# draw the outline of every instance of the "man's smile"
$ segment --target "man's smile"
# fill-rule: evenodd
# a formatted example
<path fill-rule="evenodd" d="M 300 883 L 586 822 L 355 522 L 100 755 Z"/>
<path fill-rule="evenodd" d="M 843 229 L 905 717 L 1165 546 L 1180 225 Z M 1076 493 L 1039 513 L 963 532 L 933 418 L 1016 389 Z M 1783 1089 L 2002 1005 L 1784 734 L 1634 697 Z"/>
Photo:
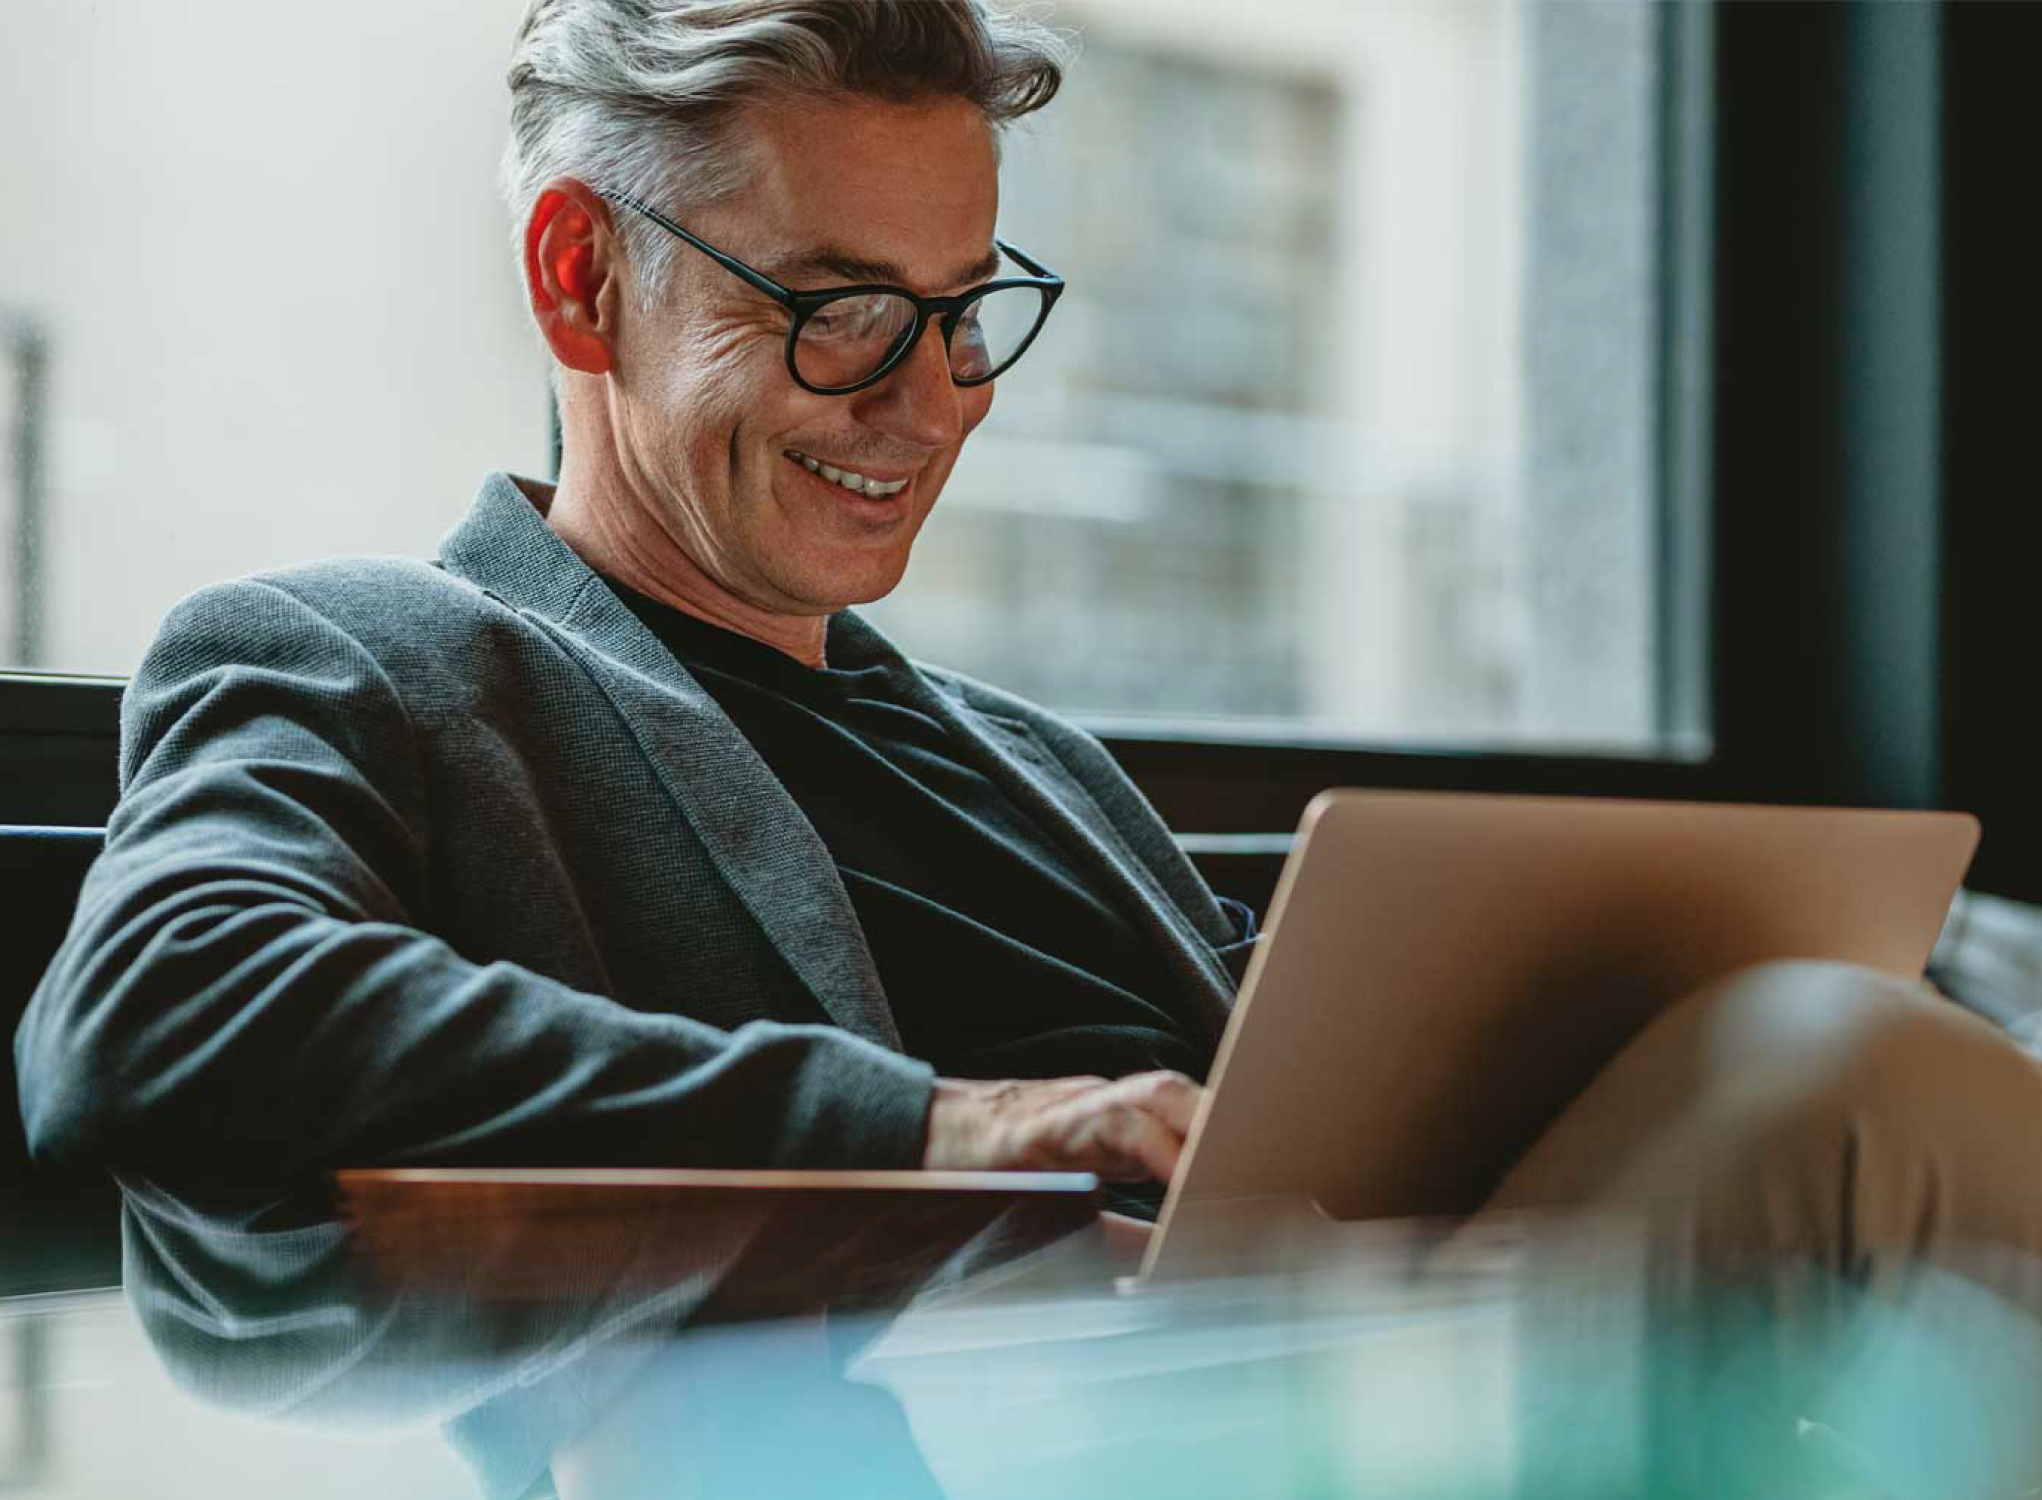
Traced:
<path fill-rule="evenodd" d="M 784 450 L 784 456 L 824 481 L 864 498 L 884 500 L 893 497 L 909 485 L 914 476 L 909 474 L 892 478 L 869 474 L 834 465 L 799 450 Z"/>
<path fill-rule="evenodd" d="M 897 478 L 873 476 L 824 461 L 799 449 L 784 449 L 781 455 L 807 476 L 807 483 L 828 491 L 830 496 L 869 516 L 892 516 L 906 513 L 915 493 L 915 477 L 911 472 Z"/>

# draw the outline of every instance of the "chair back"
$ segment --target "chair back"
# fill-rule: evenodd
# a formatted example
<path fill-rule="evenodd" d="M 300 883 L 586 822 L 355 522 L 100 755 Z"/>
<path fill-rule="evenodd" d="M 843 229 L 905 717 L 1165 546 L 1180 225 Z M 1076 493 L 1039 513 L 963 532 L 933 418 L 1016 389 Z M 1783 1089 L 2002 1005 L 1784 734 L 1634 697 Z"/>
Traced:
<path fill-rule="evenodd" d="M 85 874 L 104 846 L 102 829 L 0 825 L 0 907 L 6 914 L 0 944 L 0 1295 L 105 1284 L 118 1279 L 118 1240 L 114 1189 L 101 1175 L 41 1171 L 30 1163 L 22 1129 L 12 1043 L 20 1017 L 67 931 Z"/>

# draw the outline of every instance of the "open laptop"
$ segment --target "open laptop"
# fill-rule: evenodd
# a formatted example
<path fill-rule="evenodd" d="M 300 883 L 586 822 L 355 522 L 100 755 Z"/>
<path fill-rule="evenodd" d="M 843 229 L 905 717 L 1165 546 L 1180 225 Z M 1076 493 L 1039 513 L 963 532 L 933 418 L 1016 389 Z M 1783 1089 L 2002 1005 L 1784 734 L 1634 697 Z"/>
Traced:
<path fill-rule="evenodd" d="M 1135 1285 L 1213 1270 L 1215 1250 L 1300 1208 L 1338 1221 L 1465 1214 L 1479 1206 L 1506 1169 L 1601 1069 L 1668 1004 L 1734 969 L 1777 958 L 1845 960 L 1908 978 L 1919 978 L 1975 849 L 1980 827 L 1970 815 L 1334 789 L 1308 806 L 1208 1082 L 1209 1086 Z"/>

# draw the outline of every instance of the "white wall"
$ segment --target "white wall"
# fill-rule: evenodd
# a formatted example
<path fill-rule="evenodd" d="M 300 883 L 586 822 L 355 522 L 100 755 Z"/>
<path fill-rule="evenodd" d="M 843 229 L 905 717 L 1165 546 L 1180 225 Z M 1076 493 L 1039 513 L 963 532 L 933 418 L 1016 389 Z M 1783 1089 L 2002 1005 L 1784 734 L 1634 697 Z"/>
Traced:
<path fill-rule="evenodd" d="M 342 552 L 429 553 L 492 466 L 545 472 L 545 366 L 524 329 L 493 179 L 508 112 L 502 77 L 520 0 L 445 5 L 403 0 L 353 0 L 347 5 L 279 5 L 261 0 L 5 0 L 0 6 L 0 200 L 10 207 L 0 245 L 0 302 L 34 312 L 51 346 L 47 658 L 66 670 L 128 672 L 169 603 L 200 584 L 276 563 Z"/>

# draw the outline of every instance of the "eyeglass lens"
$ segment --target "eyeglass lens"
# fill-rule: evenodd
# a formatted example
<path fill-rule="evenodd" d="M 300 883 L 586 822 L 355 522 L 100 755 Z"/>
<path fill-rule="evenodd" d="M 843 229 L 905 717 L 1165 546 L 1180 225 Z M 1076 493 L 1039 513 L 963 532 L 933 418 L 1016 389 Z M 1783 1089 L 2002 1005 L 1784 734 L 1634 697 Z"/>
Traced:
<path fill-rule="evenodd" d="M 804 381 L 824 389 L 854 385 L 868 378 L 892 358 L 912 332 L 918 310 L 912 301 L 891 293 L 872 293 L 837 299 L 822 306 L 805 321 L 794 345 L 795 367 Z M 1000 372 L 1017 354 L 1042 317 L 1045 297 L 1036 287 L 1022 286 L 996 289 L 972 302 L 960 317 L 949 347 L 953 378 L 966 381 L 982 380 Z"/>

